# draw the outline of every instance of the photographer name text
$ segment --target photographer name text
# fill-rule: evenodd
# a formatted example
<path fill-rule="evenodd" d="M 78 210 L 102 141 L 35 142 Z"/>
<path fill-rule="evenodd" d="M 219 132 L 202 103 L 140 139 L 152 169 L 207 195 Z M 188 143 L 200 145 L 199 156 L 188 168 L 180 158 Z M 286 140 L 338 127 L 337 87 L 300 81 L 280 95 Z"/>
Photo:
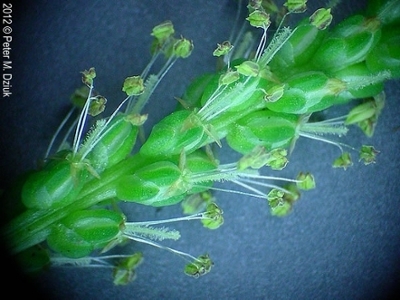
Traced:
<path fill-rule="evenodd" d="M 12 37 L 12 4 L 10 3 L 2 3 L 2 23 L 3 27 L 2 30 L 3 34 L 2 47 L 2 56 L 3 58 L 2 63 L 3 67 L 2 84 L 2 89 L 3 97 L 9 97 L 13 94 L 11 90 L 12 86 L 11 82 L 12 80 L 12 64 L 11 55 L 12 47 L 11 49 Z"/>

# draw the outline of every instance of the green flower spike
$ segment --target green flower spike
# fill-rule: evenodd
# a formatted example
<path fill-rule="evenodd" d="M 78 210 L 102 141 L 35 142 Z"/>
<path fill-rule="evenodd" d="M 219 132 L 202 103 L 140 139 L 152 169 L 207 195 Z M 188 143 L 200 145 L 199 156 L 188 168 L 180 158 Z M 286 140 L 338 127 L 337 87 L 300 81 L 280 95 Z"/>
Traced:
<path fill-rule="evenodd" d="M 229 41 L 225 41 L 221 44 L 217 44 L 217 49 L 214 50 L 213 55 L 214 56 L 218 57 L 221 56 L 228 54 L 233 48 L 233 46 Z"/>
<path fill-rule="evenodd" d="M 248 22 L 249 20 L 250 25 L 257 28 L 262 28 L 265 30 L 268 28 L 271 23 L 270 19 L 270 15 L 263 11 L 259 10 L 256 10 L 249 14 L 249 15 L 246 19 Z"/>
<path fill-rule="evenodd" d="M 288 9 L 289 13 L 301 13 L 305 12 L 307 8 L 306 4 L 307 0 L 289 0 L 284 3 L 284 6 Z"/>
<path fill-rule="evenodd" d="M 316 27 L 320 30 L 324 30 L 330 25 L 333 18 L 331 14 L 331 9 L 319 8 L 321 9 L 316 10 L 310 17 L 309 19 L 310 23 Z"/>
<path fill-rule="evenodd" d="M 96 76 L 95 67 L 94 69 L 93 67 L 80 73 L 82 73 L 82 81 L 85 85 L 89 87 L 93 86 L 93 80 Z"/>
<path fill-rule="evenodd" d="M 312 174 L 310 173 L 306 173 L 300 172 L 296 179 L 297 181 L 298 179 L 297 186 L 298 188 L 304 190 L 310 190 L 315 188 L 316 186 L 315 180 Z"/>
<path fill-rule="evenodd" d="M 129 96 L 136 96 L 142 94 L 144 91 L 144 83 L 143 79 L 139 76 L 134 76 L 130 77 L 127 77 L 124 82 L 122 90 L 123 91 Z"/>
<path fill-rule="evenodd" d="M 177 57 L 183 58 L 187 58 L 191 53 L 192 52 L 194 47 L 193 42 L 189 40 L 182 37 L 182 38 L 176 41 L 173 47 L 173 54 Z"/>
<path fill-rule="evenodd" d="M 142 254 L 138 252 L 126 258 L 125 258 L 121 261 L 114 267 L 113 274 L 113 281 L 115 285 L 126 285 L 136 279 L 136 267 L 139 266 L 143 259 L 143 258 Z"/>
<path fill-rule="evenodd" d="M 376 162 L 375 160 L 376 156 L 379 152 L 372 146 L 363 145 L 361 148 L 359 155 L 360 162 L 361 161 L 363 161 L 365 165 L 368 165 Z"/>
<path fill-rule="evenodd" d="M 350 154 L 351 153 L 345 152 L 333 162 L 333 167 L 336 168 L 344 168 L 346 171 L 347 167 L 349 167 L 353 165 L 353 163 Z"/>
<path fill-rule="evenodd" d="M 104 97 L 100 95 L 94 96 L 91 100 L 88 112 L 88 114 L 92 116 L 96 116 L 103 112 L 105 108 L 105 104 L 107 103 L 107 99 Z"/>
<path fill-rule="evenodd" d="M 208 254 L 205 254 L 200 256 L 192 262 L 186 265 L 184 269 L 185 274 L 192 277 L 197 278 L 210 272 L 211 269 L 213 265 L 213 263 Z"/>
<path fill-rule="evenodd" d="M 204 214 L 205 219 L 201 219 L 203 226 L 209 229 L 216 229 L 220 227 L 224 222 L 223 215 L 222 217 L 223 211 L 213 202 L 209 204 L 208 203 L 206 210 Z"/>
<path fill-rule="evenodd" d="M 260 71 L 259 65 L 255 62 L 251 61 L 246 61 L 240 64 L 241 65 L 235 66 L 235 67 L 240 74 L 246 76 L 254 77 L 258 76 L 258 75 Z"/>
<path fill-rule="evenodd" d="M 173 25 L 171 21 L 166 21 L 154 27 L 151 34 L 159 43 L 161 45 L 169 38 L 175 33 Z"/>

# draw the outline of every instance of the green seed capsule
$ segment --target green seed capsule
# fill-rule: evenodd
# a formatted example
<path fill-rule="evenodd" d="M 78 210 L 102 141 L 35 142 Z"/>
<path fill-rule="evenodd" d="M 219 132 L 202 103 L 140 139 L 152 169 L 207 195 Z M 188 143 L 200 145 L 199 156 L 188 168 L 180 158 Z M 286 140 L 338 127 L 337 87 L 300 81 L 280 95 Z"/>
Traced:
<path fill-rule="evenodd" d="M 357 64 L 349 66 L 341 70 L 334 73 L 335 77 L 345 82 L 347 87 L 345 91 L 340 94 L 341 98 L 353 99 L 366 98 L 374 96 L 380 93 L 383 89 L 383 82 L 385 78 L 379 81 L 379 79 L 376 72 L 371 72 L 365 63 L 366 62 L 362 62 Z M 374 83 L 374 77 L 377 80 Z"/>
<path fill-rule="evenodd" d="M 198 174 L 204 173 L 208 171 L 215 170 L 217 167 L 217 163 L 211 159 L 203 151 L 199 150 L 190 154 L 186 157 L 185 170 L 189 172 L 194 176 Z M 193 194 L 202 192 L 207 190 L 213 185 L 213 181 L 203 181 L 199 182 L 196 182 L 194 187 L 191 187 L 187 194 Z M 191 185 L 191 183 L 188 183 L 189 188 Z"/>
<path fill-rule="evenodd" d="M 88 172 L 83 164 L 78 164 L 72 163 L 66 159 L 60 160 L 52 160 L 43 170 L 36 172 L 29 176 L 22 189 L 22 201 L 27 208 L 44 209 L 52 207 L 59 207 L 67 204 L 74 200 L 82 188 L 88 176 Z"/>
<path fill-rule="evenodd" d="M 118 198 L 124 201 L 129 201 L 147 205 L 160 206 L 160 202 L 164 205 L 169 205 L 174 204 L 183 199 L 186 191 L 185 187 L 181 183 L 181 171 L 174 163 L 167 161 L 161 161 L 149 165 L 136 171 L 134 175 L 129 175 L 122 178 L 118 182 L 116 187 L 117 197 Z"/>
<path fill-rule="evenodd" d="M 339 70 L 353 64 L 363 61 L 379 40 L 381 35 L 380 22 L 376 19 L 368 19 L 360 15 L 355 15 L 343 21 L 337 25 L 326 39 L 324 40 L 312 59 L 313 64 L 322 70 L 331 70 L 329 71 Z"/>
<path fill-rule="evenodd" d="M 104 209 L 91 210 L 77 211 L 69 215 L 57 224 L 53 226 L 47 240 L 49 247 L 55 251 L 67 257 L 76 258 L 87 256 L 94 250 L 104 248 L 108 243 L 117 238 L 120 233 L 120 228 L 124 222 L 124 218 L 120 213 Z"/>
<path fill-rule="evenodd" d="M 197 148 L 206 138 L 203 128 L 199 125 L 193 124 L 192 126 L 188 121 L 192 114 L 192 111 L 181 110 L 172 113 L 163 119 L 154 126 L 147 140 L 140 150 L 140 153 L 145 156 L 156 157 L 167 157 L 175 155 L 179 155 L 181 151 L 190 152 L 196 150 Z"/>
<path fill-rule="evenodd" d="M 282 78 L 286 78 L 292 74 L 291 70 L 295 66 L 301 66 L 310 61 L 317 50 L 326 34 L 327 31 L 319 30 L 313 25 L 309 23 L 308 19 L 305 19 L 297 26 L 293 33 L 273 58 L 269 64 L 271 70 Z"/>
<path fill-rule="evenodd" d="M 50 248 L 54 251 L 64 256 L 71 258 L 79 258 L 87 256 L 95 249 L 92 244 L 86 241 L 78 234 L 74 230 L 69 228 L 62 224 L 58 224 L 53 227 L 50 234 L 47 238 L 47 243 Z"/>
<path fill-rule="evenodd" d="M 243 154 L 248 154 L 257 146 L 262 146 L 269 150 L 288 147 L 296 136 L 296 130 L 299 116 L 281 113 L 277 113 L 269 110 L 260 110 L 252 113 L 237 121 L 230 129 L 226 138 L 230 147 Z"/>
<path fill-rule="evenodd" d="M 366 61 L 368 68 L 373 71 L 377 72 L 386 70 L 391 72 L 392 78 L 400 78 L 400 26 L 385 26 L 382 30 L 382 38 L 374 49 L 367 55 Z"/>
<path fill-rule="evenodd" d="M 334 104 L 334 100 L 337 95 L 346 88 L 345 84 L 337 80 L 329 78 L 322 72 L 312 71 L 309 72 L 301 73 L 290 78 L 286 82 L 284 92 L 281 98 L 274 102 L 267 102 L 266 107 L 272 111 L 295 114 L 303 114 L 313 112 L 327 108 Z"/>
<path fill-rule="evenodd" d="M 139 116 L 133 116 L 121 114 L 114 118 L 107 127 L 106 132 L 101 139 L 90 152 L 87 156 L 87 158 L 93 168 L 99 173 L 123 160 L 130 154 L 135 143 L 138 132 L 138 127 L 131 123 L 131 118 L 139 118 Z"/>
<path fill-rule="evenodd" d="M 205 74 L 203 75 L 198 77 L 193 80 L 188 87 L 182 97 L 182 102 L 178 104 L 178 109 L 181 109 L 186 108 L 186 109 L 198 107 L 199 109 L 201 105 L 200 101 L 205 88 L 213 77 L 216 75 L 214 74 Z"/>

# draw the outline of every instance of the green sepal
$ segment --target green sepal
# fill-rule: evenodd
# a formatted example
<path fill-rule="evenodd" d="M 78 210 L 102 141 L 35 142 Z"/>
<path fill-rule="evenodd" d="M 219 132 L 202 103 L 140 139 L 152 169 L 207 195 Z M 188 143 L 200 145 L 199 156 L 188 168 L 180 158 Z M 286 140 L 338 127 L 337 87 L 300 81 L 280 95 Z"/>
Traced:
<path fill-rule="evenodd" d="M 126 201 L 141 203 L 153 198 L 153 197 L 157 196 L 160 191 L 159 187 L 155 183 L 148 181 L 142 179 L 135 175 L 126 175 L 128 176 L 121 177 L 116 184 L 116 197 L 121 200 Z"/>
<path fill-rule="evenodd" d="M 370 70 L 375 72 L 390 71 L 392 78 L 396 79 L 400 78 L 400 26 L 384 26 L 382 29 L 382 36 L 378 43 L 367 56 L 366 61 L 367 66 Z"/>
<path fill-rule="evenodd" d="M 307 69 L 307 65 L 313 58 L 314 53 L 317 51 L 327 33 L 327 31 L 318 30 L 316 27 L 310 24 L 308 19 L 303 19 L 297 26 L 290 36 L 288 40 L 284 43 L 276 54 L 272 59 L 269 65 L 273 73 L 278 75 L 282 79 L 288 78 L 299 72 L 299 69 L 303 71 Z"/>
<path fill-rule="evenodd" d="M 125 220 L 125 217 L 120 213 L 115 211 L 104 209 L 91 209 L 89 210 L 83 210 L 74 212 L 70 214 L 61 221 L 62 224 L 72 230 L 80 236 L 87 242 L 91 243 L 95 249 L 101 247 L 102 247 L 118 236 Z"/>
<path fill-rule="evenodd" d="M 81 109 L 83 108 L 87 99 L 88 98 L 90 89 L 85 85 L 84 85 L 79 88 L 75 90 L 73 94 L 71 95 L 70 99 L 73 105 Z"/>
<path fill-rule="evenodd" d="M 98 173 L 102 173 L 106 169 L 110 168 L 127 157 L 131 152 L 136 142 L 136 140 L 139 130 L 139 124 L 143 123 L 146 117 L 135 115 L 131 115 L 119 114 L 110 122 L 101 138 L 86 157 L 90 164 Z M 138 124 L 136 126 L 132 123 Z"/>
<path fill-rule="evenodd" d="M 353 64 L 361 62 L 366 59 L 367 55 L 375 46 L 378 42 L 381 36 L 381 31 L 379 21 L 375 19 L 368 19 L 361 15 L 353 15 L 335 26 L 328 38 L 326 38 L 314 55 L 312 62 L 320 69 L 328 71 L 333 71 L 342 69 Z"/>
<path fill-rule="evenodd" d="M 50 266 L 50 258 L 48 250 L 40 245 L 36 245 L 16 254 L 15 258 L 19 265 L 23 271 L 29 274 L 33 274 L 34 275 L 39 273 Z"/>
<path fill-rule="evenodd" d="M 84 165 L 76 165 L 65 158 L 63 159 L 50 161 L 41 171 L 35 172 L 30 175 L 23 186 L 21 195 L 22 201 L 26 207 L 31 208 L 43 209 L 53 207 L 57 207 L 68 204 L 77 196 L 88 178 L 88 172 Z"/>
<path fill-rule="evenodd" d="M 200 108 L 201 104 L 200 102 L 205 88 L 213 78 L 215 78 L 217 75 L 213 73 L 207 73 L 195 78 L 189 85 L 183 94 L 181 99 L 178 99 L 179 103 L 176 109 L 184 109 L 191 110 L 195 108 Z"/>
<path fill-rule="evenodd" d="M 175 155 L 179 155 L 181 151 L 190 152 L 196 150 L 201 143 L 206 140 L 204 129 L 200 124 L 196 126 L 195 123 L 191 128 L 187 128 L 188 124 L 187 119 L 192 116 L 192 111 L 183 110 L 174 112 L 163 119 L 154 126 L 147 140 L 140 149 L 140 153 L 145 156 L 160 157 L 169 157 Z"/>
<path fill-rule="evenodd" d="M 368 101 L 358 105 L 355 107 L 349 112 L 345 121 L 345 124 L 348 125 L 358 123 L 365 120 L 370 118 L 374 115 L 375 115 L 376 110 L 376 106 L 374 105 L 373 101 Z"/>
<path fill-rule="evenodd" d="M 73 229 L 69 228 L 63 224 L 56 224 L 58 225 L 53 225 L 50 233 L 47 238 L 47 243 L 50 248 L 54 251 L 64 256 L 71 258 L 79 258 L 87 256 L 94 250 L 93 244 L 87 241 Z"/>
<path fill-rule="evenodd" d="M 279 99 L 278 101 L 272 102 L 266 102 L 267 109 L 273 110 L 271 111 L 295 114 L 303 114 L 315 111 L 314 107 L 323 101 L 325 106 L 329 106 L 333 105 L 333 101 L 326 102 L 326 97 L 334 99 L 340 90 L 332 89 L 330 78 L 322 72 L 316 71 L 310 71 L 308 72 L 300 73 L 286 80 L 286 83 L 283 95 Z"/>
<path fill-rule="evenodd" d="M 298 116 L 290 114 L 279 113 L 268 110 L 260 110 L 248 114 L 234 123 L 229 129 L 226 139 L 230 147 L 243 154 L 250 154 L 256 146 L 266 147 L 267 151 L 274 149 L 288 147 L 296 136 L 296 131 L 298 120 Z"/>

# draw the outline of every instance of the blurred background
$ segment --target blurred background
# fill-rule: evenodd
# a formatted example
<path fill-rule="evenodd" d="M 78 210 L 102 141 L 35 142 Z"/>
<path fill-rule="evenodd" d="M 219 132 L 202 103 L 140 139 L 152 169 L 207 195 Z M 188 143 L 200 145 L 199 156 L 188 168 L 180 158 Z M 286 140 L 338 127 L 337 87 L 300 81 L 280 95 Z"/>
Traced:
<path fill-rule="evenodd" d="M 267 203 L 259 199 L 220 192 L 214 194 L 224 212 L 225 224 L 214 232 L 203 228 L 200 222 L 187 222 L 173 225 L 182 235 L 180 241 L 162 243 L 197 256 L 208 251 L 216 264 L 209 274 L 196 280 L 183 274 L 185 261 L 172 253 L 146 245 L 131 243 L 125 251 L 143 251 L 144 261 L 137 271 L 138 278 L 128 286 L 118 287 L 112 285 L 111 270 L 68 268 L 50 270 L 36 279 L 25 279 L 5 255 L 3 290 L 11 290 L 13 295 L 41 293 L 42 297 L 54 299 L 386 299 L 399 284 L 400 234 L 399 178 L 400 120 L 400 81 L 391 81 L 386 84 L 387 105 L 382 114 L 373 138 L 367 138 L 356 127 L 342 140 L 350 145 L 373 144 L 380 152 L 376 164 L 368 166 L 357 163 L 346 171 L 332 168 L 331 163 L 340 154 L 337 148 L 314 141 L 299 139 L 286 170 L 272 175 L 295 177 L 299 171 L 311 171 L 317 180 L 317 189 L 304 193 L 291 214 L 283 219 L 270 216 Z M 162 82 L 144 111 L 150 115 L 144 129 L 148 133 L 155 122 L 174 110 L 176 99 L 196 76 L 215 70 L 216 62 L 212 54 L 216 44 L 228 39 L 235 22 L 238 4 L 235 0 L 194 1 L 177 0 L 171 1 L 141 0 L 117 1 L 24 1 L 12 5 L 12 96 L 1 99 L 0 138 L 1 188 L 7 188 L 18 175 L 35 167 L 43 157 L 51 137 L 69 109 L 69 97 L 81 83 L 81 70 L 96 67 L 95 88 L 108 99 L 108 113 L 123 99 L 122 84 L 126 77 L 141 73 L 150 59 L 151 28 L 165 20 L 172 20 L 177 33 L 193 40 L 195 47 L 191 57 L 177 62 Z M 126 204 L 122 206 L 130 220 L 141 221 L 180 216 L 180 205 L 158 209 Z M 336 22 L 366 7 L 365 1 L 343 1 L 334 12 Z M 229 161 L 238 155 L 224 148 L 220 160 Z M 349 109 L 344 107 L 330 109 L 329 115 L 340 116 Z M 323 5 L 319 0 L 310 0 L 308 14 Z"/>

